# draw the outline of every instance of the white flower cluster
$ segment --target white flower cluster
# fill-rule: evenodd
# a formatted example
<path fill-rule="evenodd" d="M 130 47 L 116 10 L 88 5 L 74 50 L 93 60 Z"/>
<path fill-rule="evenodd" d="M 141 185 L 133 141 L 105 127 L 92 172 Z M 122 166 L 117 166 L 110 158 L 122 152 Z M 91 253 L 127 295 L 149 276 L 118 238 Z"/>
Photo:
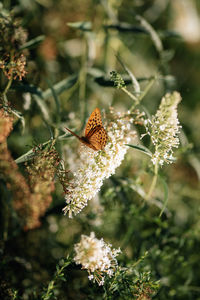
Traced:
<path fill-rule="evenodd" d="M 178 118 L 177 113 L 177 107 L 182 98 L 178 92 L 173 92 L 172 94 L 168 93 L 162 98 L 160 106 L 155 115 L 151 120 L 146 121 L 147 132 L 151 137 L 152 142 L 155 147 L 155 151 L 152 157 L 152 161 L 154 165 L 158 164 L 163 165 L 164 162 L 171 163 L 173 160 L 173 152 L 172 148 L 177 148 L 179 144 L 179 140 L 178 135 L 180 127 Z"/>
<path fill-rule="evenodd" d="M 112 110 L 106 117 L 107 122 L 104 126 L 107 132 L 108 138 L 107 143 L 103 151 L 95 151 L 84 145 L 81 145 L 80 157 L 76 162 L 78 169 L 74 172 L 74 176 L 70 183 L 67 193 L 65 197 L 67 205 L 63 210 L 66 215 L 68 212 L 70 219 L 74 213 L 74 215 L 78 214 L 87 204 L 87 201 L 93 198 L 101 188 L 104 179 L 108 178 L 115 173 L 115 169 L 120 165 L 128 148 L 125 144 L 129 143 L 131 134 L 130 123 L 133 121 L 130 114 L 124 115 L 119 113 L 115 114 Z"/>
<path fill-rule="evenodd" d="M 89 274 L 88 279 L 95 281 L 100 285 L 104 284 L 105 277 L 106 273 L 109 277 L 113 276 L 113 275 L 118 265 L 116 258 L 115 257 L 122 251 L 119 249 L 111 249 L 112 245 L 105 243 L 103 239 L 98 240 L 95 236 L 94 232 L 90 232 L 90 236 L 82 235 L 80 242 L 74 245 L 74 249 L 76 254 L 74 258 L 75 263 L 82 265 L 82 269 L 86 269 Z"/>

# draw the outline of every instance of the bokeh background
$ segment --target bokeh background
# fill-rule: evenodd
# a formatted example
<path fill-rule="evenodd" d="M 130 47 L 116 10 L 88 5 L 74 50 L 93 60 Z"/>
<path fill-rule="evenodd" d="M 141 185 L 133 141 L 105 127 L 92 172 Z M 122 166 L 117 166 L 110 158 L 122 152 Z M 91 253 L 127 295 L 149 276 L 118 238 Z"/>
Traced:
<path fill-rule="evenodd" d="M 72 220 L 62 214 L 62 209 L 65 205 L 61 186 L 57 184 L 53 196 L 53 202 L 41 221 L 41 227 L 24 232 L 20 227 L 20 222 L 14 214 L 10 222 L 8 236 L 5 242 L 1 267 L 1 291 L 3 299 L 12 299 L 12 289 L 19 290 L 18 295 L 24 299 L 37 299 L 38 295 L 51 279 L 58 261 L 72 251 L 74 243 L 78 241 L 82 233 L 87 234 L 92 231 L 122 250 L 121 264 L 127 266 L 138 260 L 146 251 L 150 252 L 140 267 L 151 272 L 153 280 L 160 280 L 160 287 L 153 299 L 200 299 L 200 250 L 200 187 L 199 183 L 200 173 L 200 132 L 199 128 L 200 112 L 199 100 L 200 96 L 200 2 L 196 0 L 134 0 L 76 0 L 72 1 L 60 0 L 28 0 L 6 1 L 0 3 L 4 9 L 14 12 L 16 17 L 20 18 L 30 40 L 36 39 L 34 44 L 26 51 L 28 73 L 22 82 L 14 82 L 8 94 L 10 104 L 24 115 L 26 126 L 23 135 L 20 121 L 15 124 L 13 131 L 8 139 L 8 147 L 15 160 L 33 147 L 50 139 L 52 130 L 56 127 L 60 134 L 64 134 L 64 125 L 79 132 L 83 129 L 86 119 L 95 107 L 107 110 L 111 106 L 120 111 L 127 111 L 133 102 L 128 96 L 115 88 L 109 78 L 110 71 L 117 70 L 127 81 L 127 88 L 132 90 L 129 78 L 115 55 L 119 55 L 124 64 L 128 66 L 144 88 L 152 76 L 157 76 L 155 83 L 142 102 L 142 106 L 151 114 L 155 113 L 164 93 L 176 90 L 180 92 L 182 100 L 178 110 L 179 119 L 182 126 L 180 137 L 180 147 L 176 152 L 177 161 L 173 164 L 163 167 L 160 172 L 162 178 L 158 183 L 157 197 L 162 199 L 164 193 L 168 193 L 167 213 L 159 218 L 159 208 L 150 203 L 146 203 L 138 191 L 138 187 L 147 188 L 151 177 L 149 159 L 138 152 L 130 149 L 124 162 L 115 175 L 106 181 L 98 197 L 79 215 Z M 103 290 L 88 283 L 87 274 L 77 266 L 73 265 L 66 270 L 67 282 L 60 283 L 56 290 L 58 299 L 104 299 Z M 46 121 L 31 89 L 39 88 L 44 92 L 63 80 L 67 80 L 67 85 L 57 95 L 60 105 L 59 114 L 51 91 L 44 101 L 50 115 Z M 71 138 L 56 144 L 58 151 L 66 163 L 73 163 L 75 152 L 79 143 Z M 147 32 L 142 27 L 137 15 L 146 19 L 152 26 L 162 41 L 162 46 L 159 50 Z M 132 299 L 115 294 L 110 299 Z M 24 164 L 19 164 L 20 171 L 24 174 Z M 144 138 L 144 144 L 148 147 L 149 140 Z M 4 83 L 3 74 L 0 81 Z"/>

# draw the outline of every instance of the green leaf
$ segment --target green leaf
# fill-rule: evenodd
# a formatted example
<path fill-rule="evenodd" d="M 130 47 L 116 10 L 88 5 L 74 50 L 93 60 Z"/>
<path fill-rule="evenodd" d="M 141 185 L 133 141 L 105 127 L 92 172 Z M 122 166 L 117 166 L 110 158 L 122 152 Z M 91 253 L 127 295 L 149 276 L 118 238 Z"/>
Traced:
<path fill-rule="evenodd" d="M 11 87 L 11 91 L 13 88 L 14 90 L 26 93 L 35 94 L 39 96 L 41 96 L 42 92 L 43 91 L 39 88 L 31 84 L 30 85 L 28 84 L 17 83 L 13 83 Z"/>
<path fill-rule="evenodd" d="M 12 89 L 23 92 L 28 92 L 32 94 L 35 94 L 45 100 L 52 96 L 52 92 L 51 88 L 46 89 L 48 90 L 43 91 L 39 88 L 33 85 L 25 84 L 13 84 L 12 87 Z M 56 94 L 57 95 L 61 94 L 64 91 L 71 88 L 76 82 L 78 78 L 78 76 L 76 75 L 71 75 L 73 76 L 69 76 L 66 78 L 57 83 L 52 86 L 53 89 Z"/>
<path fill-rule="evenodd" d="M 32 148 L 31 150 L 30 150 L 26 153 L 21 156 L 15 160 L 16 163 L 19 164 L 17 163 L 22 163 L 27 161 L 33 158 L 35 154 Z"/>
<path fill-rule="evenodd" d="M 148 31 L 141 26 L 136 26 L 128 23 L 122 22 L 119 22 L 115 23 L 103 26 L 107 29 L 115 29 L 121 32 L 132 32 L 136 34 L 148 34 Z"/>
<path fill-rule="evenodd" d="M 43 97 L 40 95 L 38 95 L 34 94 L 33 97 L 41 111 L 43 117 L 46 122 L 50 122 L 51 120 L 49 111 L 48 107 L 45 102 Z"/>
<path fill-rule="evenodd" d="M 140 92 L 140 86 L 136 78 L 129 68 L 125 65 L 119 55 L 116 56 L 118 60 L 122 66 L 128 74 L 130 76 L 134 90 L 135 90 L 135 92 L 139 94 Z"/>
<path fill-rule="evenodd" d="M 20 163 L 28 161 L 34 157 L 35 155 L 35 150 L 34 152 L 35 147 L 33 148 L 24 154 L 20 156 L 20 157 L 15 160 L 15 161 L 17 164 Z M 44 146 L 53 141 L 52 140 L 52 139 L 40 145 L 43 146 Z"/>
<path fill-rule="evenodd" d="M 35 156 L 35 154 L 34 149 L 36 148 L 33 148 L 27 152 L 16 159 L 15 161 L 18 165 L 18 163 L 22 163 L 27 161 L 31 159 Z M 70 137 L 70 135 L 67 135 L 66 133 L 58 137 L 57 138 L 56 140 L 59 141 L 57 140 L 62 140 L 66 138 Z M 52 142 L 52 139 L 51 139 L 47 141 L 42 144 L 39 145 L 42 146 L 42 147 L 46 145 L 51 142 Z"/>
<path fill-rule="evenodd" d="M 58 95 L 62 93 L 62 92 L 71 88 L 76 82 L 78 78 L 78 76 L 76 75 L 71 75 L 73 76 L 69 76 L 61 81 L 57 83 L 52 86 L 53 89 L 57 96 Z M 52 97 L 52 89 L 50 88 L 48 89 L 42 93 L 43 100 L 44 99 L 48 99 L 51 95 Z"/>
<path fill-rule="evenodd" d="M 133 180 L 130 179 L 126 182 L 128 182 L 130 189 L 131 189 L 137 193 L 141 198 L 145 199 L 146 195 L 146 194 L 142 186 L 133 181 Z"/>
<path fill-rule="evenodd" d="M 45 102 L 45 100 L 52 96 L 52 93 L 54 97 L 60 94 L 64 91 L 72 87 L 76 82 L 78 78 L 77 75 L 72 75 L 74 76 L 70 76 L 55 84 L 51 87 L 44 91 L 43 91 L 39 88 L 33 85 L 23 84 L 13 85 L 12 88 L 16 89 L 14 90 L 19 90 L 23 92 L 28 92 L 32 94 L 35 101 L 40 109 L 44 119 L 47 123 L 51 123 L 51 119 L 48 107 Z"/>
<path fill-rule="evenodd" d="M 140 151 L 151 157 L 152 157 L 152 154 L 150 150 L 144 146 L 142 145 L 135 145 L 127 144 L 125 145 Z"/>
<path fill-rule="evenodd" d="M 54 88 L 51 84 L 49 80 L 47 80 L 47 82 L 52 93 L 53 99 L 55 100 L 56 110 L 56 117 L 58 124 L 60 120 L 60 102 L 57 94 Z"/>
<path fill-rule="evenodd" d="M 27 42 L 23 45 L 21 46 L 19 50 L 30 49 L 35 47 L 42 42 L 45 38 L 45 36 L 43 35 L 39 35 L 41 36 L 38 36 L 35 38 Z"/>
<path fill-rule="evenodd" d="M 146 19 L 139 15 L 137 15 L 136 18 L 136 20 L 138 20 L 146 31 L 148 32 L 155 47 L 159 54 L 160 53 L 163 51 L 163 47 L 162 42 L 158 34 L 155 29 L 154 29 L 150 23 L 148 23 Z"/>

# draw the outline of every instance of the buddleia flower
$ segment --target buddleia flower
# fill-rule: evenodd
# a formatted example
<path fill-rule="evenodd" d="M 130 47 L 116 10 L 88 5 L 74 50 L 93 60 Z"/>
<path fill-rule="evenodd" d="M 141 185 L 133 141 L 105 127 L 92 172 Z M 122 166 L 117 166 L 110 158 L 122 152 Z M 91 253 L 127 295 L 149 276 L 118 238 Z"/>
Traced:
<path fill-rule="evenodd" d="M 178 135 L 180 127 L 178 117 L 177 111 L 177 107 L 181 100 L 181 96 L 177 91 L 172 93 L 167 93 L 162 99 L 159 108 L 154 116 L 150 120 L 146 120 L 145 125 L 147 130 L 147 134 L 149 134 L 151 138 L 153 144 L 155 148 L 155 152 L 152 156 L 152 161 L 154 165 L 158 164 L 162 166 L 164 162 L 168 163 L 172 163 L 174 159 L 173 154 L 173 148 L 177 148 L 179 144 L 179 140 Z"/>
<path fill-rule="evenodd" d="M 95 151 L 84 145 L 81 145 L 80 156 L 76 162 L 77 168 L 74 172 L 72 180 L 69 182 L 68 191 L 65 197 L 67 204 L 63 210 L 65 214 L 69 213 L 69 218 L 77 214 L 87 205 L 87 201 L 92 199 L 99 192 L 104 180 L 114 174 L 117 167 L 119 167 L 126 153 L 128 148 L 126 145 L 130 140 L 131 135 L 135 134 L 131 129 L 132 118 L 130 114 L 115 113 L 111 108 L 110 113 L 106 117 L 107 122 L 104 126 L 108 136 L 106 145 L 104 149 L 105 150 Z"/>
<path fill-rule="evenodd" d="M 89 274 L 88 279 L 95 281 L 100 285 L 104 285 L 105 276 L 107 275 L 110 277 L 112 277 L 118 265 L 116 257 L 122 251 L 119 249 L 112 249 L 110 244 L 105 243 L 103 239 L 98 240 L 95 236 L 94 232 L 91 232 L 90 235 L 91 236 L 81 235 L 81 239 L 79 243 L 75 244 L 74 248 L 75 254 L 74 260 L 76 264 L 81 264 L 83 269 L 87 270 Z"/>

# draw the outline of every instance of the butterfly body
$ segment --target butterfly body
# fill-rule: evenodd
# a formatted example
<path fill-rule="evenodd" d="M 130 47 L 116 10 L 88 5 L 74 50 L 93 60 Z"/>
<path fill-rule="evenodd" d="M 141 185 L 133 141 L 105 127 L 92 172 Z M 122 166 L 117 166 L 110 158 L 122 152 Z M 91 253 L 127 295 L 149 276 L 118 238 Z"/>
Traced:
<path fill-rule="evenodd" d="M 90 116 L 86 125 L 85 132 L 85 136 L 81 137 L 80 137 L 69 129 L 67 128 L 66 128 L 69 132 L 75 136 L 83 143 L 87 146 L 91 148 L 96 151 L 101 150 L 103 150 L 106 144 L 107 140 L 107 134 L 105 129 L 104 128 L 102 123 L 100 110 L 97 107 L 92 113 Z"/>

